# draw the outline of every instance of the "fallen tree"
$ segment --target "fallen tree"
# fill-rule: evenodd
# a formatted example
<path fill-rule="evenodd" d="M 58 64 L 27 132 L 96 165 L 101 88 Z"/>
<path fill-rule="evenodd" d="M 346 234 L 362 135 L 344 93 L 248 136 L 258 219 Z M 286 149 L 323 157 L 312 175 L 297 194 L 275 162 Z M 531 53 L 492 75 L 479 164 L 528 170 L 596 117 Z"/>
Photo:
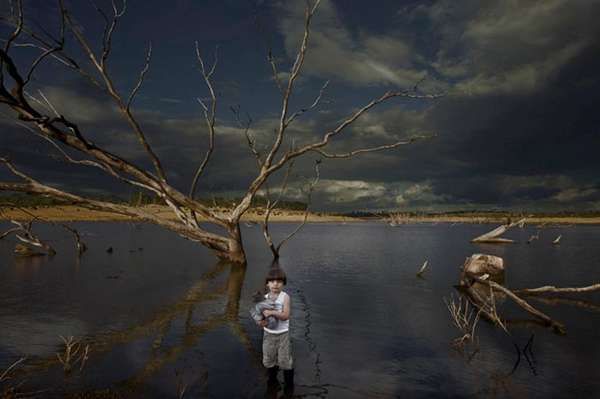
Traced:
<path fill-rule="evenodd" d="M 141 122 L 133 110 L 133 105 L 148 72 L 152 56 L 152 46 L 148 47 L 144 64 L 134 87 L 127 96 L 118 90 L 108 66 L 110 58 L 113 34 L 125 13 L 126 2 L 120 7 L 112 0 L 112 16 L 97 8 L 105 23 L 104 33 L 100 39 L 101 48 L 97 51 L 62 1 L 58 0 L 58 33 L 53 36 L 44 28 L 41 33 L 27 23 L 21 0 L 16 0 L 11 8 L 12 14 L 3 19 L 14 28 L 0 49 L 0 102 L 14 111 L 19 123 L 27 132 L 50 143 L 65 161 L 72 165 L 96 168 L 120 181 L 157 196 L 175 213 L 177 220 L 170 220 L 137 207 L 106 201 L 90 199 L 40 181 L 19 168 L 6 156 L 0 160 L 21 182 L 0 182 L 0 190 L 22 192 L 63 199 L 90 209 L 106 211 L 133 217 L 154 223 L 208 247 L 221 259 L 242 264 L 246 262 L 240 227 L 241 217 L 248 211 L 253 199 L 271 178 L 296 159 L 312 153 L 324 158 L 350 158 L 361 154 L 392 149 L 409 144 L 426 136 L 414 136 L 403 140 L 366 148 L 358 148 L 345 153 L 334 153 L 326 151 L 332 139 L 342 137 L 345 130 L 363 115 L 378 105 L 394 98 L 417 99 L 435 99 L 442 94 L 420 94 L 416 86 L 406 90 L 388 91 L 352 112 L 333 128 L 324 132 L 317 140 L 301 146 L 283 149 L 288 129 L 303 114 L 316 108 L 319 104 L 327 84 L 326 82 L 312 104 L 293 112 L 289 108 L 296 81 L 301 74 L 309 43 L 311 22 L 321 0 L 307 4 L 304 16 L 304 29 L 297 53 L 287 76 L 287 82 L 281 82 L 274 58 L 269 54 L 274 79 L 281 92 L 281 107 L 277 111 L 279 117 L 272 143 L 261 153 L 255 151 L 252 137 L 246 133 L 248 143 L 258 162 L 258 172 L 247 188 L 240 201 L 224 213 L 218 212 L 197 200 L 200 180 L 212 158 L 215 148 L 217 98 L 213 77 L 217 64 L 217 55 L 212 65 L 206 65 L 196 42 L 196 55 L 202 79 L 208 91 L 208 100 L 197 99 L 202 107 L 208 133 L 208 148 L 196 169 L 188 192 L 173 187 L 169 180 L 157 153 L 153 149 Z M 81 76 L 106 94 L 111 99 L 151 164 L 148 169 L 92 141 L 74 119 L 58 112 L 42 91 L 37 98 L 27 91 L 39 66 L 48 60 L 54 60 Z M 26 40 L 26 47 L 40 52 L 27 69 L 22 67 L 23 62 L 17 62 L 15 51 L 24 47 L 20 40 Z M 67 33 L 72 36 L 78 49 L 88 60 L 90 67 L 85 67 L 68 50 L 73 45 L 66 46 Z M 219 227 L 221 232 L 217 233 L 200 223 Z"/>
<path fill-rule="evenodd" d="M 566 333 L 566 326 L 533 306 L 522 297 L 529 296 L 536 296 L 546 294 L 585 293 L 596 291 L 600 291 L 600 283 L 593 284 L 585 287 L 572 287 L 560 288 L 552 286 L 545 286 L 537 288 L 512 290 L 502 284 L 504 277 L 504 267 L 502 258 L 490 255 L 476 254 L 467 258 L 462 268 L 459 283 L 456 288 L 467 296 L 472 304 L 480 310 L 482 316 L 500 326 L 507 332 L 506 324 L 510 326 L 511 322 L 503 319 L 497 314 L 495 292 L 511 300 L 522 309 L 534 317 L 539 324 L 552 328 L 555 333 L 562 334 Z M 583 307 L 578 300 L 574 304 L 588 309 L 592 304 L 585 303 Z"/>
<path fill-rule="evenodd" d="M 511 228 L 517 226 L 524 225 L 526 219 L 524 218 L 514 222 L 505 224 L 498 227 L 489 232 L 486 233 L 471 240 L 472 243 L 514 243 L 515 240 L 499 237 Z"/>

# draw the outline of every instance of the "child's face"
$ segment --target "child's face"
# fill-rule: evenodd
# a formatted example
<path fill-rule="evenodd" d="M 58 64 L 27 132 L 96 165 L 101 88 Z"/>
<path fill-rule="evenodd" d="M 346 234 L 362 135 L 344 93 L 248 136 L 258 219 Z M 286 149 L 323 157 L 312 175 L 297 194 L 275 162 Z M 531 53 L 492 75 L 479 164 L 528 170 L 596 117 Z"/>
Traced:
<path fill-rule="evenodd" d="M 270 292 L 273 293 L 280 293 L 284 284 L 282 280 L 271 280 L 267 282 L 267 286 Z"/>

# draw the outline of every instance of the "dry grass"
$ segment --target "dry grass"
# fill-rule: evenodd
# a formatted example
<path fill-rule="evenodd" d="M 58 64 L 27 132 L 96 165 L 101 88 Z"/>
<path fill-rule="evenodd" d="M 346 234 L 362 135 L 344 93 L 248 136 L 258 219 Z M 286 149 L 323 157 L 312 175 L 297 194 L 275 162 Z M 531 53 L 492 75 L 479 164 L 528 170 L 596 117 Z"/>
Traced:
<path fill-rule="evenodd" d="M 465 298 L 461 296 L 457 298 L 451 295 L 450 300 L 443 298 L 451 317 L 454 325 L 463 335 L 453 340 L 452 345 L 457 348 L 462 348 L 465 344 L 476 342 L 475 330 L 480 318 L 481 310 L 474 306 Z"/>
<path fill-rule="evenodd" d="M 0 219 L 9 220 L 32 220 L 32 215 L 46 221 L 129 221 L 134 219 L 130 217 L 118 215 L 107 212 L 90 210 L 79 206 L 71 205 L 62 205 L 58 206 L 27 208 L 28 214 L 14 207 L 5 207 L 1 209 L 0 215 Z M 304 211 L 277 210 L 270 216 L 270 221 L 275 222 L 301 222 L 304 217 Z M 307 222 L 346 222 L 359 221 L 361 219 L 342 216 L 316 213 L 310 213 Z M 148 212 L 157 215 L 165 216 L 174 220 L 176 216 L 167 206 L 155 205 L 149 205 L 142 207 Z M 258 210 L 251 209 L 243 216 L 242 221 L 251 222 L 262 222 L 265 214 Z"/>

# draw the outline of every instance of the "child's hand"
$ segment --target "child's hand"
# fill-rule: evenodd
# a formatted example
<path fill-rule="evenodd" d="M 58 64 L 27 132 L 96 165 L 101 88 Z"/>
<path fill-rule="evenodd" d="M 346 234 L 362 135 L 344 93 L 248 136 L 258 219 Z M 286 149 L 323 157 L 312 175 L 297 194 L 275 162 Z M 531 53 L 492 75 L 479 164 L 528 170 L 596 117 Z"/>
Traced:
<path fill-rule="evenodd" d="M 263 313 L 264 317 L 269 317 L 275 314 L 277 312 L 274 310 L 264 310 Z"/>
<path fill-rule="evenodd" d="M 267 326 L 268 323 L 267 322 L 264 318 L 263 320 L 257 321 L 257 323 L 260 327 L 264 327 Z"/>

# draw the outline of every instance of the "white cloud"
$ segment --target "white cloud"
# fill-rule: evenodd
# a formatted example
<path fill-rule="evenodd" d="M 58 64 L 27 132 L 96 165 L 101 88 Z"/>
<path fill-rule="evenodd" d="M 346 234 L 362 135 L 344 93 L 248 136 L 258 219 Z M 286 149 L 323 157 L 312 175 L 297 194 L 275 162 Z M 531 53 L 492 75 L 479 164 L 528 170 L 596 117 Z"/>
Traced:
<path fill-rule="evenodd" d="M 427 182 L 416 183 L 408 187 L 395 196 L 395 203 L 400 206 L 409 206 L 415 202 L 431 204 L 447 202 L 446 196 L 434 194 L 432 184 L 426 181 Z"/>
<path fill-rule="evenodd" d="M 418 68 L 415 62 L 419 57 L 409 43 L 393 35 L 372 35 L 362 32 L 357 38 L 344 26 L 332 2 L 323 0 L 313 20 L 311 29 L 309 49 L 306 57 L 305 68 L 306 74 L 326 78 L 337 78 L 358 85 L 391 84 L 403 87 L 412 86 L 426 76 L 427 72 Z M 294 60 L 303 32 L 303 24 L 299 23 L 303 18 L 304 2 L 286 2 L 283 8 L 284 14 L 280 28 L 284 37 L 286 52 L 290 58 Z"/>
<path fill-rule="evenodd" d="M 386 186 L 382 183 L 362 181 L 363 180 L 338 180 L 324 179 L 326 180 L 321 180 L 317 186 L 317 190 L 325 195 L 333 202 L 353 202 L 359 200 L 379 198 L 387 193 Z"/>
<path fill-rule="evenodd" d="M 566 203 L 583 200 L 593 196 L 597 196 L 600 192 L 598 189 L 591 187 L 584 187 L 582 188 L 576 187 L 563 190 L 553 196 L 550 198 L 559 202 Z"/>
<path fill-rule="evenodd" d="M 428 17 L 439 34 L 440 47 L 433 65 L 440 74 L 450 79 L 458 79 L 457 90 L 469 94 L 512 93 L 527 93 L 541 88 L 559 70 L 582 51 L 599 33 L 592 16 L 600 3 L 596 1 L 583 1 L 555 0 L 537 1 L 515 0 L 510 1 L 496 0 L 485 2 L 467 2 L 459 8 L 453 1 L 441 0 L 428 7 L 416 7 L 413 12 Z"/>
<path fill-rule="evenodd" d="M 108 102 L 89 96 L 82 95 L 62 87 L 52 86 L 48 86 L 41 89 L 41 91 L 55 109 L 67 118 L 76 122 L 99 122 L 113 119 L 117 117 L 118 111 L 116 106 Z M 41 103 L 45 103 L 40 94 L 32 93 Z M 47 109 L 48 115 L 53 115 L 52 109 Z"/>

